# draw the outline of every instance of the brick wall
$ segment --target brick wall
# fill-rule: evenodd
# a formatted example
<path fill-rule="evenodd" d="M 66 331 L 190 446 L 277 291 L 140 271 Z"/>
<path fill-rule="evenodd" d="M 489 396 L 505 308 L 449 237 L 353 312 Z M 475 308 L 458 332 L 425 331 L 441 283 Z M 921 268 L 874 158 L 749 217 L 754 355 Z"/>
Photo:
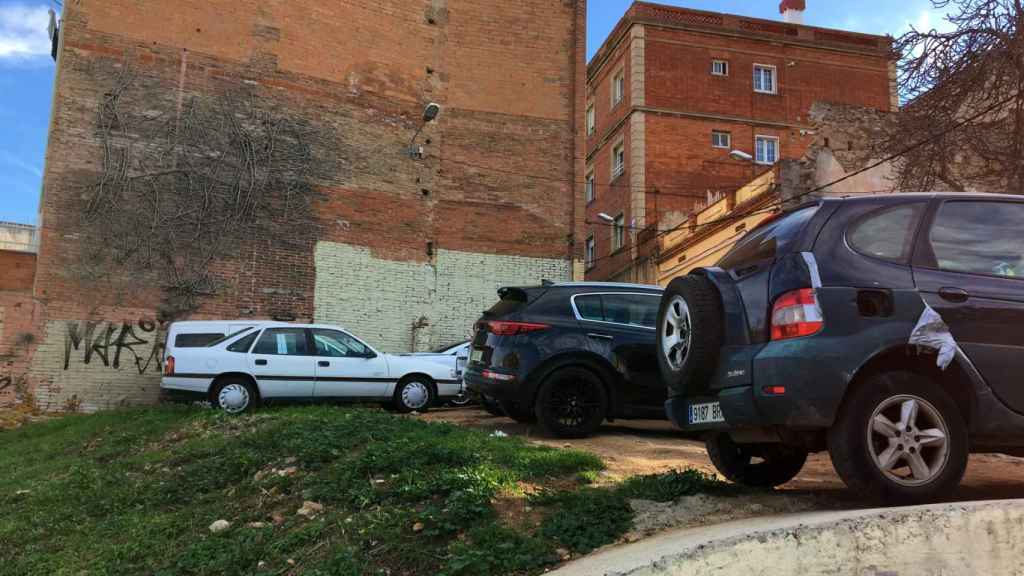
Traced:
<path fill-rule="evenodd" d="M 31 292 L 35 273 L 36 255 L 32 253 L 10 251 L 0 249 L 0 290 Z"/>
<path fill-rule="evenodd" d="M 151 225 L 167 213 L 132 214 L 131 221 L 84 209 L 102 183 L 146 176 L 155 164 L 169 173 L 184 173 L 221 152 L 200 147 L 174 148 L 175 135 L 204 127 L 189 122 L 196 108 L 215 115 L 217 130 L 238 130 L 243 136 L 283 120 L 302 129 L 280 136 L 278 147 L 301 139 L 310 154 L 301 175 L 287 173 L 289 181 L 311 189 L 310 201 L 294 210 L 280 194 L 260 211 L 250 233 L 221 239 L 196 236 L 225 244 L 212 258 L 187 262 L 205 274 L 191 318 L 293 316 L 300 320 L 349 317 L 329 311 L 334 302 L 356 300 L 367 309 L 400 309 L 412 295 L 401 290 L 385 290 L 387 273 L 430 268 L 437 294 L 449 293 L 440 309 L 466 295 L 476 307 L 486 291 L 475 277 L 493 275 L 510 284 L 570 278 L 583 216 L 573 185 L 583 180 L 582 139 L 586 0 L 405 0 L 269 3 L 258 0 L 186 0 L 140 4 L 134 0 L 82 0 L 66 5 L 42 203 L 40 247 L 34 297 L 46 310 L 45 317 L 32 320 L 38 337 L 22 363 L 41 403 L 49 407 L 79 405 L 87 410 L 154 399 L 169 287 L 182 285 L 174 267 L 156 260 L 146 267 L 134 264 L 152 248 L 143 237 L 138 243 L 95 242 L 96 229 Z M 431 316 L 434 326 L 421 345 L 465 335 L 474 317 Z M 418 135 L 424 158 L 412 160 L 406 151 L 427 102 L 440 102 L 443 114 Z M 320 246 L 342 245 L 351 251 L 342 266 L 319 265 Z M 271 159 L 271 134 L 250 147 Z M 395 351 L 411 340 L 395 336 L 377 340 Z M 253 181 L 270 168 L 254 163 Z M 188 206 L 206 206 L 202 195 Z"/>
<path fill-rule="evenodd" d="M 320 242 L 316 251 L 316 321 L 339 324 L 368 340 L 373 345 L 388 352 L 434 349 L 471 338 L 473 323 L 497 301 L 497 288 L 510 285 L 539 285 L 543 280 L 570 281 L 572 272 L 568 260 L 557 258 L 536 258 L 444 250 L 439 250 L 426 262 L 405 262 L 375 258 L 366 248 L 330 242 Z M 425 326 L 413 330 L 416 322 L 423 322 Z"/>

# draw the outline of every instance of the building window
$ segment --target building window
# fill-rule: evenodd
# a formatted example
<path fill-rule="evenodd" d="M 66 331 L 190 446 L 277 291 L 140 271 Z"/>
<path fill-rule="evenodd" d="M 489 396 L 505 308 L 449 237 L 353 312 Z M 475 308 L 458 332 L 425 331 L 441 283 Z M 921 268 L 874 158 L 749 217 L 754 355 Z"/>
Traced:
<path fill-rule="evenodd" d="M 594 268 L 596 261 L 596 239 L 592 235 L 587 238 L 585 246 L 585 260 L 587 270 Z"/>
<path fill-rule="evenodd" d="M 776 66 L 763 65 L 754 64 L 754 75 L 753 84 L 755 92 L 769 94 L 777 94 L 777 89 L 776 75 L 777 71 Z"/>
<path fill-rule="evenodd" d="M 595 132 L 596 126 L 596 114 L 593 105 L 592 105 L 587 108 L 586 124 L 587 134 L 591 135 Z"/>
<path fill-rule="evenodd" d="M 594 201 L 596 196 L 595 191 L 595 177 L 593 173 L 587 175 L 585 182 L 585 200 L 587 204 L 588 204 Z"/>
<path fill-rule="evenodd" d="M 719 76 L 729 76 L 729 65 L 728 61 L 722 60 L 712 60 L 712 75 Z"/>
<path fill-rule="evenodd" d="M 620 70 L 613 78 L 612 85 L 612 105 L 613 107 L 619 104 L 624 99 L 625 85 L 625 80 L 624 71 Z"/>
<path fill-rule="evenodd" d="M 756 136 L 755 141 L 755 160 L 757 164 L 772 165 L 778 161 L 779 138 L 766 136 Z"/>
<path fill-rule="evenodd" d="M 624 144 L 620 143 L 613 148 L 612 153 L 612 181 L 623 174 L 625 167 L 625 151 Z"/>
<path fill-rule="evenodd" d="M 731 135 L 729 132 L 719 131 L 712 131 L 712 147 L 717 148 L 727 149 L 731 148 Z"/>
<path fill-rule="evenodd" d="M 619 250 L 624 247 L 625 234 L 624 215 L 620 213 L 614 220 L 612 231 L 612 251 L 614 252 Z"/>

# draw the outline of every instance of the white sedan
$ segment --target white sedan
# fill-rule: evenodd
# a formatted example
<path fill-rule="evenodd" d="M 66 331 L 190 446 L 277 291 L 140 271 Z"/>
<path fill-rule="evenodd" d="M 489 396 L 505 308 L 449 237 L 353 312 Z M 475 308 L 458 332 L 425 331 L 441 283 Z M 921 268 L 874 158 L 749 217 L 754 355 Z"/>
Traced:
<path fill-rule="evenodd" d="M 467 364 L 470 351 L 470 341 L 463 341 L 463 342 L 441 348 L 433 352 L 424 352 L 407 354 L 422 359 L 429 359 L 453 367 L 456 372 L 456 377 L 461 381 L 466 364 Z M 454 398 L 449 399 L 448 403 L 455 406 L 464 406 L 470 403 L 471 399 L 465 392 L 464 383 L 459 394 Z"/>
<path fill-rule="evenodd" d="M 263 400 L 381 401 L 403 412 L 424 411 L 438 400 L 456 398 L 462 388 L 454 367 L 427 357 L 381 353 L 343 329 L 335 326 L 263 322 L 230 321 L 226 322 L 179 322 L 169 326 L 161 390 L 164 397 L 210 401 L 213 405 L 232 413 L 244 412 Z"/>

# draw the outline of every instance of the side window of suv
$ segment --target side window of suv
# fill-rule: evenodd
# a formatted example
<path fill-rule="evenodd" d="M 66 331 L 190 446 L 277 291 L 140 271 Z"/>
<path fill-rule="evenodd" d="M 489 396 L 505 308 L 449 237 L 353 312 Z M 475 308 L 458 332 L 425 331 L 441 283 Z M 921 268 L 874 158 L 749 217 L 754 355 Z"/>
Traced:
<path fill-rule="evenodd" d="M 911 255 L 917 224 L 925 206 L 922 202 L 886 208 L 869 214 L 856 222 L 847 232 L 847 241 L 851 248 L 864 255 L 892 262 L 907 263 Z"/>
<path fill-rule="evenodd" d="M 291 355 L 304 356 L 308 355 L 305 329 L 287 328 L 272 328 L 264 331 L 252 352 L 253 354 L 272 355 Z"/>
<path fill-rule="evenodd" d="M 660 295 L 654 294 L 588 294 L 575 297 L 576 309 L 580 319 L 651 328 L 655 328 L 658 309 L 660 302 Z"/>
<path fill-rule="evenodd" d="M 595 321 L 604 321 L 604 310 L 601 295 L 591 294 L 589 295 L 579 295 L 574 300 L 578 314 L 581 319 Z"/>
<path fill-rule="evenodd" d="M 657 323 L 657 314 L 660 303 L 660 296 L 656 295 L 624 294 L 611 294 L 603 296 L 606 321 L 649 328 L 655 328 Z"/>
<path fill-rule="evenodd" d="M 1024 277 L 1024 237 L 1021 233 L 1021 224 L 1024 220 L 1024 204 L 1007 202 L 951 201 L 943 204 L 936 216 L 930 235 L 930 243 L 939 269 L 956 272 L 1008 277 Z"/>

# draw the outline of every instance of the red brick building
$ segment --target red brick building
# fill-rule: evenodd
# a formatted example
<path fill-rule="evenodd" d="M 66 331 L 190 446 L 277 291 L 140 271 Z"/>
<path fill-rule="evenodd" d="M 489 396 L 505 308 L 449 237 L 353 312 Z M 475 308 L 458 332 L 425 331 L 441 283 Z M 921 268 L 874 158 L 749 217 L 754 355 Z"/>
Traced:
<path fill-rule="evenodd" d="M 702 200 L 750 181 L 780 159 L 801 157 L 812 138 L 808 112 L 816 100 L 888 110 L 898 107 L 890 38 L 817 28 L 798 24 L 804 1 L 785 0 L 780 8 L 789 21 L 772 21 L 635 2 L 591 60 L 587 72 L 587 161 L 585 178 L 587 279 L 656 282 L 651 252 L 657 248 L 656 231 L 677 224 Z M 732 150 L 751 155 L 751 161 L 731 157 Z"/>
<path fill-rule="evenodd" d="M 357 0 L 268 2 L 263 0 L 78 0 L 63 3 L 53 112 L 40 213 L 40 243 L 33 290 L 0 299 L 0 380 L 22 384 L 0 386 L 0 403 L 32 402 L 44 409 L 90 409 L 156 400 L 165 323 L 176 318 L 290 318 L 342 324 L 388 352 L 431 348 L 466 338 L 480 311 L 493 304 L 498 285 L 570 279 L 581 272 L 583 206 L 573 184 L 583 179 L 583 108 L 585 92 L 585 0 Z M 439 118 L 421 127 L 424 108 L 430 101 L 442 105 Z"/>

